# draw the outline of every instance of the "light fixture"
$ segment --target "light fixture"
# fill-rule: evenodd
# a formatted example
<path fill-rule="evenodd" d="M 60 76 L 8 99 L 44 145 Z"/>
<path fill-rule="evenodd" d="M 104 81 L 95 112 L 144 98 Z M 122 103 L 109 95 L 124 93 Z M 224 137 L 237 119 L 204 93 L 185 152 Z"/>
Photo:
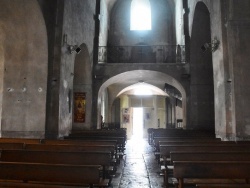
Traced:
<path fill-rule="evenodd" d="M 81 52 L 81 48 L 79 46 L 75 45 L 69 45 L 67 42 L 67 34 L 64 34 L 63 39 L 63 43 L 67 45 L 67 48 L 70 54 L 71 54 L 75 52 L 78 54 Z"/>
<path fill-rule="evenodd" d="M 210 42 L 212 43 L 206 43 L 203 45 L 201 47 L 202 52 L 204 52 L 208 50 L 210 50 L 212 52 L 216 51 L 218 49 L 220 42 L 217 38 L 215 38 Z"/>
<path fill-rule="evenodd" d="M 81 52 L 81 48 L 76 45 L 68 45 L 68 49 L 71 54 L 75 52 L 78 54 Z"/>

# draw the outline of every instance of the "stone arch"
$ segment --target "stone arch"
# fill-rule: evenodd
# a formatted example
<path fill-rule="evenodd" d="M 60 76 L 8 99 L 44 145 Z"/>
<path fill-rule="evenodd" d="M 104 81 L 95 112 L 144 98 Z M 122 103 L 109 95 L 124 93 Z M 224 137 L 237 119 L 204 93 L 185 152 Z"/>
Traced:
<path fill-rule="evenodd" d="M 205 129 L 214 130 L 215 125 L 214 110 L 214 91 L 213 72 L 212 53 L 210 49 L 204 52 L 201 50 L 201 46 L 207 43 L 211 43 L 211 31 L 210 14 L 208 9 L 206 5 L 202 2 L 197 2 L 194 13 L 192 29 L 190 47 L 190 66 L 191 82 L 190 93 L 191 91 L 190 104 L 194 104 L 190 109 L 190 113 L 188 117 L 190 117 L 190 127 L 198 129 Z"/>
<path fill-rule="evenodd" d="M 74 97 L 73 104 L 73 119 L 72 128 L 73 130 L 84 129 L 88 129 L 90 128 L 91 120 L 91 114 L 86 114 L 86 110 L 87 108 L 90 113 L 92 108 L 91 106 L 92 94 L 92 77 L 90 59 L 90 55 L 87 47 L 85 43 L 80 45 L 81 51 L 80 53 L 76 55 L 74 63 L 73 82 L 73 99 Z M 76 93 L 83 93 L 85 97 L 84 114 L 83 113 L 84 119 L 82 122 L 77 121 L 75 116 L 77 115 L 76 110 L 77 105 L 75 104 L 76 98 Z"/>
<path fill-rule="evenodd" d="M 134 71 L 129 71 L 122 73 L 116 75 L 110 78 L 105 82 L 102 84 L 100 88 L 98 93 L 97 108 L 97 117 L 98 115 L 97 121 L 98 121 L 97 125 L 101 124 L 100 123 L 100 118 L 99 118 L 101 111 L 100 112 L 101 106 L 101 99 L 102 93 L 106 91 L 107 88 L 114 84 L 125 83 L 127 82 L 126 78 L 129 78 L 129 84 L 120 86 L 122 87 L 118 87 L 113 91 L 115 92 L 109 92 L 109 112 L 111 112 L 111 107 L 119 92 L 126 88 L 127 86 L 132 85 L 131 82 L 135 83 L 138 78 L 139 78 L 146 81 L 145 82 L 160 88 L 166 83 L 173 86 L 178 90 L 179 90 L 182 96 L 183 112 L 183 125 L 185 129 L 186 127 L 186 100 L 187 102 L 186 92 L 184 88 L 181 83 L 172 77 L 164 73 L 158 72 L 159 71 L 141 70 L 132 70 Z M 152 77 L 158 80 L 161 80 L 156 84 L 149 83 L 151 79 L 152 81 Z M 109 119 L 111 119 L 110 116 Z"/>

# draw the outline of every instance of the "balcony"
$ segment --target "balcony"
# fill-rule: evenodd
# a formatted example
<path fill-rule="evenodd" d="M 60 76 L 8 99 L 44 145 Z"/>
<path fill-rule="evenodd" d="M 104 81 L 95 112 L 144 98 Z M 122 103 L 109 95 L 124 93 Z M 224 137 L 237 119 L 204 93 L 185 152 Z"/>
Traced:
<path fill-rule="evenodd" d="M 98 63 L 184 63 L 186 62 L 185 53 L 185 46 L 183 45 L 168 45 L 160 46 L 139 45 L 135 46 L 114 46 L 108 47 L 104 46 L 100 46 L 98 52 Z"/>

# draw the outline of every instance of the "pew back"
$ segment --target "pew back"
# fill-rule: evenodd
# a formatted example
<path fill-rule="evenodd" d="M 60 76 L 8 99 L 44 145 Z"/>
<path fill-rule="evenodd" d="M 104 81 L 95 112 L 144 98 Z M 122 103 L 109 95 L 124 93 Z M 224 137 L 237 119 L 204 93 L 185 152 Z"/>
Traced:
<path fill-rule="evenodd" d="M 250 177 L 250 161 L 174 161 L 174 177 L 179 178 L 215 178 L 222 179 L 220 178 L 241 179 L 249 179 Z"/>
<path fill-rule="evenodd" d="M 39 151 L 25 150 L 3 150 L 1 151 L 0 152 L 0 161 L 13 162 L 21 162 L 40 163 L 59 164 L 92 165 L 101 165 L 106 166 L 110 165 L 111 161 L 111 153 L 109 152 L 91 151 L 93 152 L 87 151 L 78 152 L 66 151 Z"/>
<path fill-rule="evenodd" d="M 184 177 L 187 181 L 187 179 L 195 179 L 196 181 L 199 179 L 228 179 L 230 180 L 235 179 L 239 179 L 246 180 L 246 184 L 249 181 L 247 181 L 250 177 L 250 161 L 174 161 L 174 165 L 173 174 L 175 178 L 177 178 L 178 182 L 178 186 L 179 188 L 183 188 L 184 186 Z"/>
<path fill-rule="evenodd" d="M 246 152 L 238 151 L 200 151 L 189 152 L 177 151 L 175 152 L 170 152 L 170 156 L 171 162 L 176 161 L 226 161 L 249 161 L 250 159 L 250 151 Z"/>
<path fill-rule="evenodd" d="M 28 182 L 30 181 L 35 182 L 42 182 L 58 184 L 67 185 L 67 184 L 72 185 L 74 184 L 79 185 L 84 185 L 88 184 L 90 185 L 99 183 L 100 179 L 99 175 L 101 166 L 99 165 L 76 165 L 54 164 L 30 163 L 6 162 L 0 162 L 0 179 L 5 180 L 16 180 Z"/>
<path fill-rule="evenodd" d="M 202 145 L 193 145 L 189 144 L 191 145 L 160 145 L 160 152 L 161 156 L 170 157 L 170 152 L 173 151 L 187 151 L 191 152 L 200 151 L 250 151 L 250 145 L 245 144 L 241 145 L 235 144 L 227 144 L 221 145 L 223 144 L 217 145 L 218 144 Z"/>

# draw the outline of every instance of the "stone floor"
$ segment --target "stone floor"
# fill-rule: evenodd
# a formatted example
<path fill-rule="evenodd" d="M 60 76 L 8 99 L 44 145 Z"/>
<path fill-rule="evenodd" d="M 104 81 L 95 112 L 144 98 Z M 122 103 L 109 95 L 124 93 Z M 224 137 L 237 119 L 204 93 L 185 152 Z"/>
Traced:
<path fill-rule="evenodd" d="M 117 171 L 116 176 L 112 181 L 112 188 L 162 188 L 163 182 L 163 178 L 160 174 L 160 167 L 155 159 L 154 152 L 153 154 L 153 149 L 148 143 L 146 139 L 142 139 L 138 140 L 133 138 L 133 139 L 127 141 L 125 155 L 122 160 Z"/>

